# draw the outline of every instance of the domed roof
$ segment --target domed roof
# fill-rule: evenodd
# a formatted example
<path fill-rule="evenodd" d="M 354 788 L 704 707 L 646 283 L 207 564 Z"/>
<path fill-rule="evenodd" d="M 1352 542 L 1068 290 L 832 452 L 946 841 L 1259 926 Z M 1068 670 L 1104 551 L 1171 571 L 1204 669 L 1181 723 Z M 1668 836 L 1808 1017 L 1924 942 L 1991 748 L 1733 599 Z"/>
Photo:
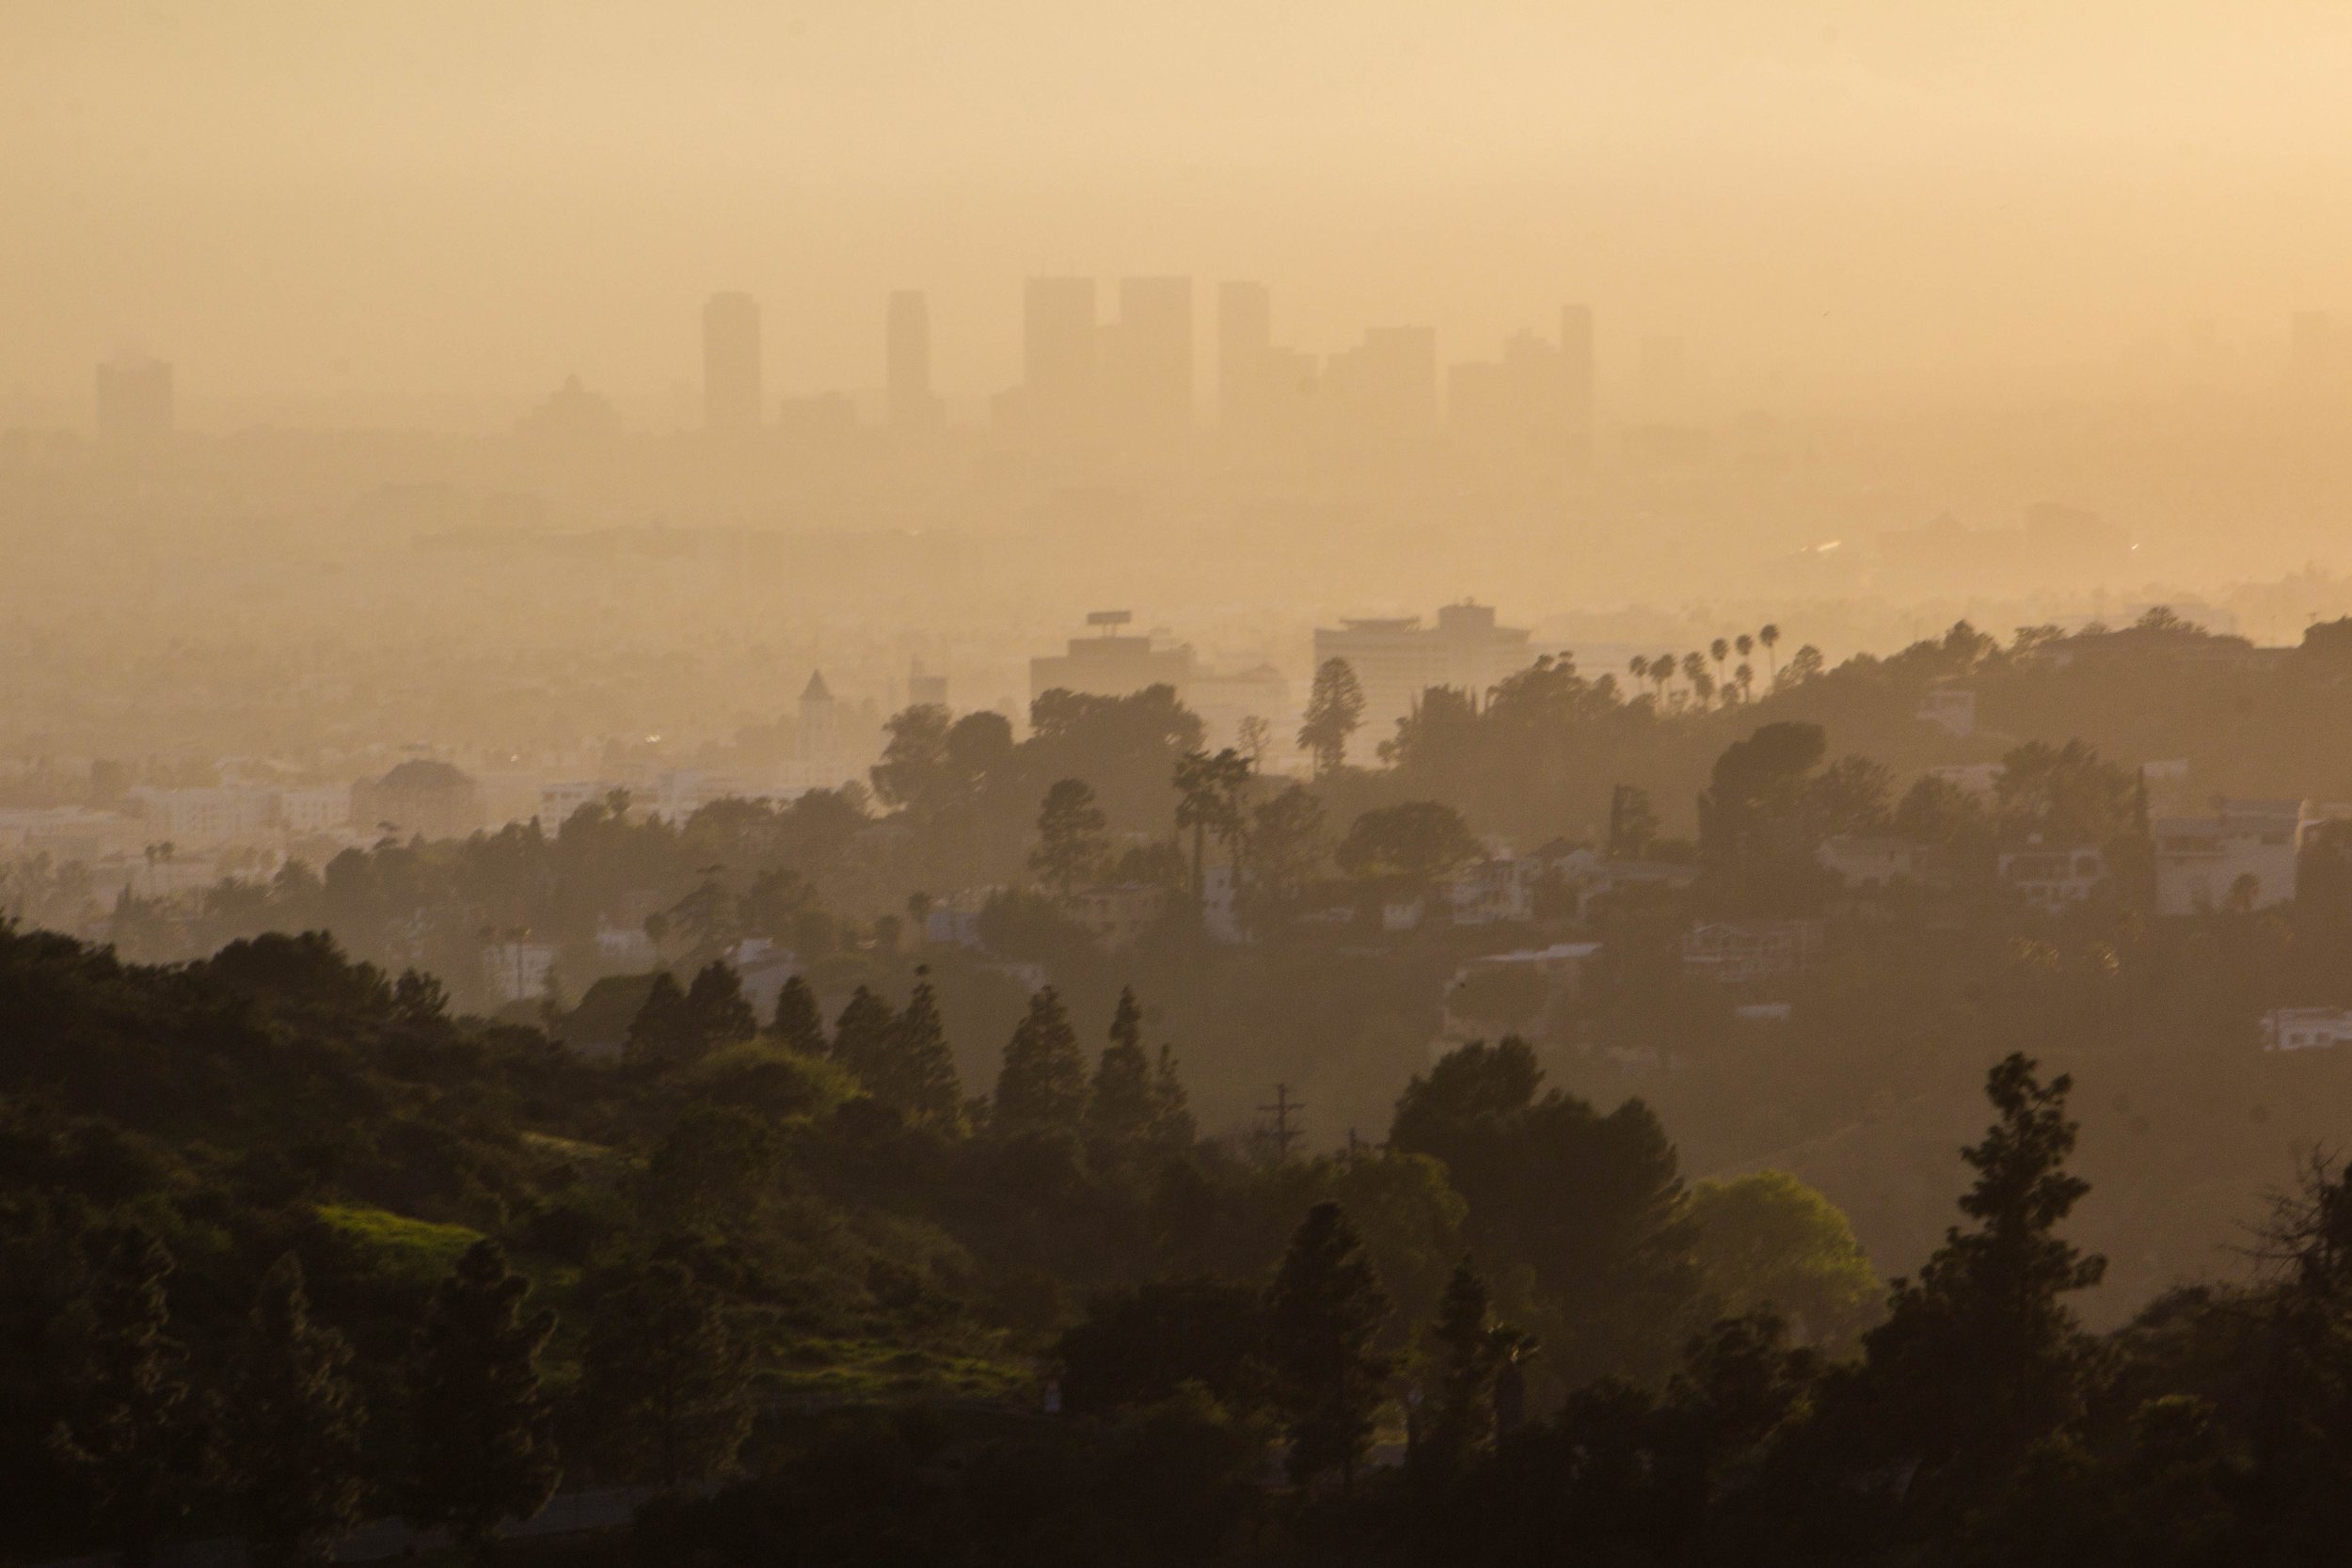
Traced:
<path fill-rule="evenodd" d="M 447 762 L 431 759 L 414 759 L 395 766 L 378 783 L 380 788 L 404 791 L 447 791 L 471 788 L 472 781 L 464 772 Z"/>

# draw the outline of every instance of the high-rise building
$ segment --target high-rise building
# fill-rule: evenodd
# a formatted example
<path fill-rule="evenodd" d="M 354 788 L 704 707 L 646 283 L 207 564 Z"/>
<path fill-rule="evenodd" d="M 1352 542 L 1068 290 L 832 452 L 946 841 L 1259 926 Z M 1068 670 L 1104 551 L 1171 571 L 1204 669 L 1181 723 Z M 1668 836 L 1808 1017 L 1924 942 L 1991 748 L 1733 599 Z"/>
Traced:
<path fill-rule="evenodd" d="M 1219 284 L 1217 309 L 1219 422 L 1230 429 L 1257 429 L 1265 423 L 1272 388 L 1272 344 L 1270 293 L 1265 284 L 1232 279 Z"/>
<path fill-rule="evenodd" d="M 1091 278 L 1062 277 L 1028 278 L 1025 288 L 1023 402 L 1028 420 L 1039 429 L 1066 433 L 1083 424 L 1092 413 L 1097 388 L 1097 338 L 1095 286 Z"/>
<path fill-rule="evenodd" d="M 96 372 L 96 440 L 102 449 L 118 456 L 153 455 L 168 445 L 174 427 L 174 388 L 172 366 L 154 358 L 127 356 L 100 364 Z"/>
<path fill-rule="evenodd" d="M 1575 451 L 1590 450 L 1595 414 L 1595 347 L 1593 309 L 1589 304 L 1568 304 L 1562 308 L 1560 343 L 1565 414 L 1569 439 Z"/>
<path fill-rule="evenodd" d="M 744 293 L 714 293 L 703 310 L 705 423 L 712 431 L 738 432 L 756 428 L 762 421 L 762 357 L 760 311 L 755 299 Z"/>
<path fill-rule="evenodd" d="M 1421 617 L 1343 619 L 1339 628 L 1317 628 L 1312 635 L 1316 668 L 1332 658 L 1343 659 L 1354 673 L 1364 698 L 1360 733 L 1367 743 L 1391 737 L 1397 721 L 1414 709 L 1428 688 L 1447 687 L 1483 698 L 1490 688 L 1533 661 L 1529 630 L 1497 626 L 1494 609 L 1467 601 L 1439 608 L 1435 627 L 1424 626 Z"/>
<path fill-rule="evenodd" d="M 890 424 L 900 429 L 929 429 L 941 421 L 941 404 L 932 388 L 930 334 L 927 297 L 921 291 L 900 290 L 889 295 L 886 324 L 886 410 Z"/>
<path fill-rule="evenodd" d="M 1131 434 L 1162 436 L 1187 428 L 1192 420 L 1194 390 L 1194 330 L 1192 280 L 1183 276 L 1121 278 L 1119 287 L 1120 314 L 1109 357 L 1111 397 L 1120 424 Z"/>
<path fill-rule="evenodd" d="M 1323 400 L 1331 416 L 1355 434 L 1385 436 L 1426 431 L 1437 423 L 1438 374 L 1434 328 L 1405 326 L 1370 329 L 1359 345 L 1332 356 L 1326 365 L 1322 383 Z"/>

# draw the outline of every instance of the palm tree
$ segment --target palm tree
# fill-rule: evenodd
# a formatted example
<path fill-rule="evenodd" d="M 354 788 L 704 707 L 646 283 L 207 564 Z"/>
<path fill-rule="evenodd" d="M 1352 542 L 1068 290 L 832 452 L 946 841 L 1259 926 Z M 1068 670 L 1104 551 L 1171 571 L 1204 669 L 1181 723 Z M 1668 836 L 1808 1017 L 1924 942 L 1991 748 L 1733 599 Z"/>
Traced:
<path fill-rule="evenodd" d="M 1734 674 L 1741 702 L 1751 701 L 1754 674 L 1752 665 L 1744 660 L 1737 666 Z"/>
<path fill-rule="evenodd" d="M 1684 657 L 1681 668 L 1684 676 L 1691 686 L 1700 706 L 1706 705 L 1706 695 L 1711 695 L 1713 682 L 1709 679 L 1708 692 L 1700 695 L 1698 689 L 1701 681 L 1707 678 L 1706 661 L 1698 652 L 1692 652 Z"/>
<path fill-rule="evenodd" d="M 1666 683 L 1674 676 L 1677 667 L 1676 657 L 1669 651 L 1653 657 L 1650 666 L 1650 674 L 1653 681 L 1657 683 L 1661 701 L 1664 699 Z"/>
<path fill-rule="evenodd" d="M 1756 633 L 1756 641 L 1766 651 L 1770 676 L 1773 684 L 1777 684 L 1777 665 L 1772 652 L 1782 636 L 1776 624 L 1767 624 Z"/>
<path fill-rule="evenodd" d="M 1710 642 L 1708 651 L 1716 667 L 1717 679 L 1721 684 L 1724 665 L 1730 651 L 1730 645 L 1724 638 L 1717 637 Z"/>
<path fill-rule="evenodd" d="M 1745 633 L 1738 635 L 1734 641 L 1735 647 L 1741 659 L 1745 660 L 1750 657 L 1756 645 L 1753 638 Z"/>

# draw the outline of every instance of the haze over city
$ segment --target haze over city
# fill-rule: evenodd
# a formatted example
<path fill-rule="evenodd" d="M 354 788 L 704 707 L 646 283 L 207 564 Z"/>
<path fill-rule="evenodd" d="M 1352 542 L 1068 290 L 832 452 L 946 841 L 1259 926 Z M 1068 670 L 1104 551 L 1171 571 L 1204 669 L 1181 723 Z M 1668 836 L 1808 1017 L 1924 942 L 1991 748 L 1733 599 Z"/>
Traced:
<path fill-rule="evenodd" d="M 1105 3 L 14 0 L 0 10 L 0 1564 L 1021 1564 L 2192 1565 L 2336 1561 L 2352 1517 L 2352 11 L 2292 0 L 2220 8 L 1786 0 Z"/>

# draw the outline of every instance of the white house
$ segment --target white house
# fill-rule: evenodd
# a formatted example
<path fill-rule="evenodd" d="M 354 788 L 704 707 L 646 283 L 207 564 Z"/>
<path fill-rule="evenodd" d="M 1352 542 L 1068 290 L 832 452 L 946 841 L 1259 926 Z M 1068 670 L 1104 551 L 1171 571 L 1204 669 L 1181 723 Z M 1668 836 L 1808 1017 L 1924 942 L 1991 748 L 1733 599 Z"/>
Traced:
<path fill-rule="evenodd" d="M 2275 1008 L 2265 1014 L 2258 1026 L 2264 1051 L 2292 1051 L 2309 1049 L 2330 1049 L 2352 1042 L 2352 1008 Z"/>
<path fill-rule="evenodd" d="M 1817 851 L 1817 862 L 1837 877 L 1846 888 L 1884 887 L 1899 880 L 1916 880 L 1923 852 L 1920 847 L 1899 837 L 1838 833 L 1822 841 Z"/>
<path fill-rule="evenodd" d="M 2308 800 L 2218 800 L 2214 816 L 2158 819 L 2152 830 L 2155 844 L 2157 911 L 2161 915 L 2184 915 L 2226 906 L 2240 889 L 2251 894 L 2248 907 L 2260 909 L 2290 901 L 2296 896 L 2297 863 L 2303 836 L 2314 818 Z"/>
<path fill-rule="evenodd" d="M 556 945 L 516 939 L 485 945 L 480 955 L 483 972 L 491 993 L 503 1005 L 543 997 L 559 954 Z"/>
<path fill-rule="evenodd" d="M 2103 852 L 2094 846 L 2049 847 L 2031 845 L 2020 849 L 2001 852 L 1998 859 L 1998 879 L 2021 893 L 2028 903 L 2049 911 L 2087 900 L 2108 874 Z"/>
<path fill-rule="evenodd" d="M 1686 974 L 1729 984 L 1789 975 L 1810 968 L 1820 958 L 1825 942 L 1825 928 L 1820 921 L 1789 919 L 1709 923 L 1694 926 L 1681 940 L 1681 960 Z"/>
<path fill-rule="evenodd" d="M 1534 916 L 1534 888 L 1543 872 L 1543 863 L 1537 857 L 1490 858 L 1460 868 L 1440 886 L 1454 925 L 1477 926 L 1527 921 Z"/>

